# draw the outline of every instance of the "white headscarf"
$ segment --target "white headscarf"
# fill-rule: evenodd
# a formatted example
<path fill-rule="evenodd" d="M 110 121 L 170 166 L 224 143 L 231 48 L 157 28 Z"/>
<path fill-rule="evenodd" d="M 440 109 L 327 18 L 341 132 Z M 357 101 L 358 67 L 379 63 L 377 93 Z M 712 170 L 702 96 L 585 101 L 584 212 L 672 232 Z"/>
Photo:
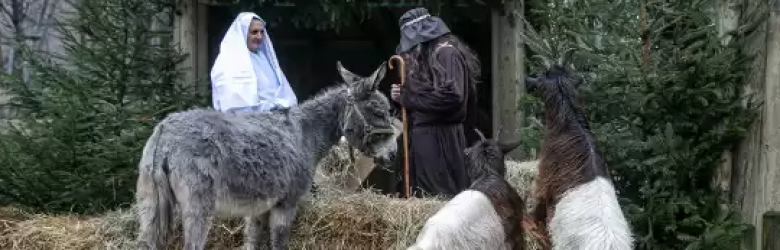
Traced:
<path fill-rule="evenodd" d="M 247 46 L 247 37 L 248 29 L 253 19 L 263 20 L 254 13 L 242 12 L 235 19 L 226 33 L 220 45 L 220 52 L 211 71 L 212 92 L 213 106 L 216 110 L 225 111 L 248 109 L 260 111 L 267 111 L 274 107 L 290 107 L 297 104 L 297 98 L 279 65 L 277 57 L 270 36 L 264 28 L 261 46 L 256 52 L 264 55 L 252 55 Z M 258 58 L 267 58 L 270 62 L 270 67 L 264 67 L 272 70 L 263 70 L 258 68 Z"/>

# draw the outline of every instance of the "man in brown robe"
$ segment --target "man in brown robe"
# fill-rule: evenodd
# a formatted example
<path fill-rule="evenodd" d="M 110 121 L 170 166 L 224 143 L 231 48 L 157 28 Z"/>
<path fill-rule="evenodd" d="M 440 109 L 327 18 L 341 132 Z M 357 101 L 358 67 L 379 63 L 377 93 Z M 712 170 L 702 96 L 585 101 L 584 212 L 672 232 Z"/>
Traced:
<path fill-rule="evenodd" d="M 476 113 L 475 86 L 480 73 L 477 56 L 469 47 L 454 35 L 440 18 L 430 15 L 425 8 L 416 8 L 406 12 L 400 19 L 401 40 L 396 52 L 401 55 L 406 63 L 406 82 L 404 86 L 392 85 L 391 98 L 407 109 L 409 120 L 409 148 L 410 176 L 413 195 L 419 197 L 423 195 L 442 195 L 446 197 L 452 197 L 468 187 L 471 183 L 466 174 L 464 159 L 464 149 L 468 146 L 465 137 L 464 124 L 468 116 L 473 118 Z"/>

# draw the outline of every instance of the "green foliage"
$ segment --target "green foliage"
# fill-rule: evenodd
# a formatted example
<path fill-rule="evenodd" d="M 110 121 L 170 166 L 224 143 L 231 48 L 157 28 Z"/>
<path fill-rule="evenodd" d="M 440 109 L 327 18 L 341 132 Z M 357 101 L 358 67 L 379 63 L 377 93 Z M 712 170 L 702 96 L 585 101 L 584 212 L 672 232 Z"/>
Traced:
<path fill-rule="evenodd" d="M 162 117 L 166 112 L 191 105 L 194 98 L 179 82 L 181 71 L 177 66 L 185 57 L 169 42 L 172 35 L 152 29 L 152 23 L 161 11 L 160 1 L 126 0 L 80 0 L 76 8 L 74 17 L 64 21 L 60 30 L 63 35 L 64 55 L 58 56 L 27 52 L 25 57 L 33 72 L 28 82 L 7 75 L 7 86 L 14 98 L 11 102 L 15 123 L 0 134 L 0 201 L 20 205 L 47 212 L 97 212 L 122 206 L 132 201 L 138 158 L 156 118 Z"/>
<path fill-rule="evenodd" d="M 539 1 L 535 5 L 550 7 L 536 12 L 535 17 L 553 17 L 533 25 L 543 27 L 540 36 L 562 47 L 579 48 L 577 66 L 597 75 L 583 86 L 583 96 L 590 122 L 614 178 L 624 208 L 637 239 L 637 249 L 648 250 L 685 249 L 737 249 L 745 227 L 735 216 L 731 208 L 722 209 L 723 200 L 720 191 L 713 188 L 713 176 L 720 163 L 722 153 L 732 148 L 744 135 L 755 114 L 755 105 L 741 93 L 745 73 L 745 59 L 741 52 L 739 38 L 729 46 L 721 46 L 714 21 L 708 11 L 716 1 L 648 1 L 647 8 L 650 37 L 652 44 L 650 56 L 646 61 L 642 58 L 642 44 L 638 19 L 640 8 L 638 1 L 575 1 L 568 4 L 556 0 Z M 532 47 L 539 53 L 556 56 L 557 50 Z M 539 131 L 537 125 L 526 127 L 524 131 Z M 538 138 L 527 139 L 531 145 L 538 145 Z"/>

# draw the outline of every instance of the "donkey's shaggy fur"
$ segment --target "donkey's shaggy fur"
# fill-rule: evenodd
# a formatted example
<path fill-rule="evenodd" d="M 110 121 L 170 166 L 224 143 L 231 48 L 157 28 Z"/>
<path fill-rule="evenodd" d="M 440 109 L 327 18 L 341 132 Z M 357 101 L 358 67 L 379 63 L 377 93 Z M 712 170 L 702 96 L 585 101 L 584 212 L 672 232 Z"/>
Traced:
<path fill-rule="evenodd" d="M 534 212 L 535 221 L 545 229 L 548 221 L 553 250 L 633 250 L 631 231 L 620 207 L 604 161 L 598 150 L 595 137 L 591 132 L 585 115 L 579 100 L 576 88 L 583 80 L 568 61 L 573 51 L 569 50 L 560 60 L 553 62 L 543 58 L 547 68 L 541 77 L 526 77 L 526 90 L 543 101 L 545 130 L 541 150 L 541 155 L 536 190 L 538 204 Z"/>
<path fill-rule="evenodd" d="M 516 148 L 520 143 L 506 144 L 499 143 L 494 140 L 487 140 L 478 132 L 481 138 L 475 145 L 466 149 L 466 160 L 470 179 L 474 180 L 470 188 L 458 194 L 428 220 L 418 236 L 415 244 L 408 250 L 446 250 L 451 249 L 474 250 L 484 249 L 507 250 L 520 250 L 525 249 L 525 237 L 522 226 L 522 221 L 525 208 L 524 202 L 514 187 L 505 180 L 506 170 L 504 155 Z"/>
<path fill-rule="evenodd" d="M 137 199 L 140 228 L 137 240 L 141 249 L 161 249 L 172 227 L 174 206 L 178 205 L 182 213 L 185 250 L 203 250 L 206 244 L 211 226 L 215 217 L 245 217 L 245 249 L 251 250 L 259 247 L 260 234 L 270 234 L 270 246 L 272 250 L 287 249 L 292 223 L 296 216 L 299 201 L 311 188 L 316 164 L 343 135 L 352 146 L 370 156 L 387 153 L 388 144 L 395 143 L 395 133 L 389 112 L 391 106 L 386 97 L 376 90 L 376 86 L 384 76 L 386 71 L 384 62 L 370 77 L 364 78 L 356 75 L 343 68 L 339 62 L 338 67 L 346 84 L 340 84 L 297 106 L 272 112 L 254 113 L 223 113 L 209 109 L 198 109 L 171 114 L 156 126 L 145 147 L 139 166 L 139 176 L 137 184 Z M 268 228 L 261 227 L 261 223 L 268 221 Z"/>

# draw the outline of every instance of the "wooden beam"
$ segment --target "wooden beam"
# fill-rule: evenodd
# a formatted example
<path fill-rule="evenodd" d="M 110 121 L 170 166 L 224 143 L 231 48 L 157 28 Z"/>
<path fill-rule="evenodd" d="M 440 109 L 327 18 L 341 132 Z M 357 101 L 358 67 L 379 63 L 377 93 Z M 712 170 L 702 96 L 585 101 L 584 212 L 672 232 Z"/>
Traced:
<path fill-rule="evenodd" d="M 780 128 L 780 91 L 780 72 L 777 71 L 780 66 L 780 1 L 775 0 L 769 2 L 770 15 L 767 21 L 768 26 L 766 44 L 766 64 L 764 79 L 764 94 L 762 127 L 762 159 L 760 167 L 761 171 L 759 180 L 763 181 L 762 185 L 761 192 L 753 195 L 762 195 L 761 203 L 762 207 L 758 207 L 759 211 L 780 211 L 780 167 Z M 775 221 L 772 228 L 776 230 L 779 224 L 776 213 L 770 213 L 769 216 L 773 217 Z M 777 240 L 780 234 L 774 234 L 768 236 L 776 239 L 772 243 L 777 244 Z M 780 249 L 780 248 L 771 248 L 772 246 L 762 245 L 760 249 Z M 767 214 L 763 214 L 764 220 L 767 220 Z M 767 235 L 767 232 L 761 232 L 761 235 Z M 762 230 L 767 229 L 762 226 Z"/>
<path fill-rule="evenodd" d="M 210 81 L 209 55 L 208 50 L 209 44 L 208 23 L 209 21 L 208 6 L 201 4 L 197 4 L 197 14 L 195 19 L 196 23 L 196 48 L 194 52 L 197 56 L 195 57 L 196 63 L 195 69 L 198 87 L 198 90 L 201 95 L 205 97 L 210 92 L 210 88 L 209 79 Z"/>
<path fill-rule="evenodd" d="M 759 113 L 745 138 L 738 147 L 733 170 L 732 195 L 733 202 L 739 206 L 741 216 L 744 222 L 755 226 L 755 231 L 743 244 L 743 249 L 749 250 L 770 249 L 762 243 L 765 234 L 763 225 L 764 216 L 767 211 L 780 211 L 780 168 L 776 167 L 780 164 L 780 133 L 777 129 L 780 125 L 780 74 L 777 70 L 780 66 L 780 1 L 771 1 L 748 0 L 741 7 L 742 15 L 755 15 L 759 13 L 769 13 L 769 17 L 754 30 L 745 33 L 745 42 L 743 52 L 755 58 L 747 64 L 749 71 L 746 75 L 744 95 L 753 95 L 763 102 L 759 109 Z M 778 235 L 769 235 L 774 237 Z"/>
<path fill-rule="evenodd" d="M 505 4 L 504 15 L 497 11 L 493 10 L 491 16 L 492 23 L 493 51 L 492 65 L 493 71 L 493 91 L 494 105 L 493 109 L 494 129 L 503 141 L 515 141 L 519 139 L 518 129 L 523 125 L 524 115 L 518 106 L 523 87 L 525 74 L 524 59 L 525 55 L 524 48 L 520 34 L 525 31 L 519 21 L 523 16 L 523 2 L 518 0 Z M 523 148 L 519 147 L 508 155 L 516 160 L 524 157 Z"/>
<path fill-rule="evenodd" d="M 499 68 L 500 46 L 499 42 L 500 36 L 499 32 L 500 32 L 498 24 L 501 17 L 498 10 L 491 10 L 491 18 L 490 22 L 491 30 L 491 76 L 492 74 L 491 84 L 492 108 L 491 113 L 493 127 L 492 128 L 493 134 L 489 137 L 493 137 L 498 133 L 501 126 L 500 120 L 501 116 L 500 112 L 501 102 L 498 97 L 500 96 L 501 84 L 499 76 L 500 72 Z"/>
<path fill-rule="evenodd" d="M 196 79 L 196 63 L 198 54 L 197 51 L 197 43 L 196 34 L 197 30 L 196 15 L 196 7 L 198 4 L 197 0 L 177 0 L 176 7 L 174 25 L 174 44 L 178 45 L 181 51 L 188 55 L 187 59 L 179 65 L 184 72 L 184 77 L 183 88 L 187 91 L 197 91 Z"/>

